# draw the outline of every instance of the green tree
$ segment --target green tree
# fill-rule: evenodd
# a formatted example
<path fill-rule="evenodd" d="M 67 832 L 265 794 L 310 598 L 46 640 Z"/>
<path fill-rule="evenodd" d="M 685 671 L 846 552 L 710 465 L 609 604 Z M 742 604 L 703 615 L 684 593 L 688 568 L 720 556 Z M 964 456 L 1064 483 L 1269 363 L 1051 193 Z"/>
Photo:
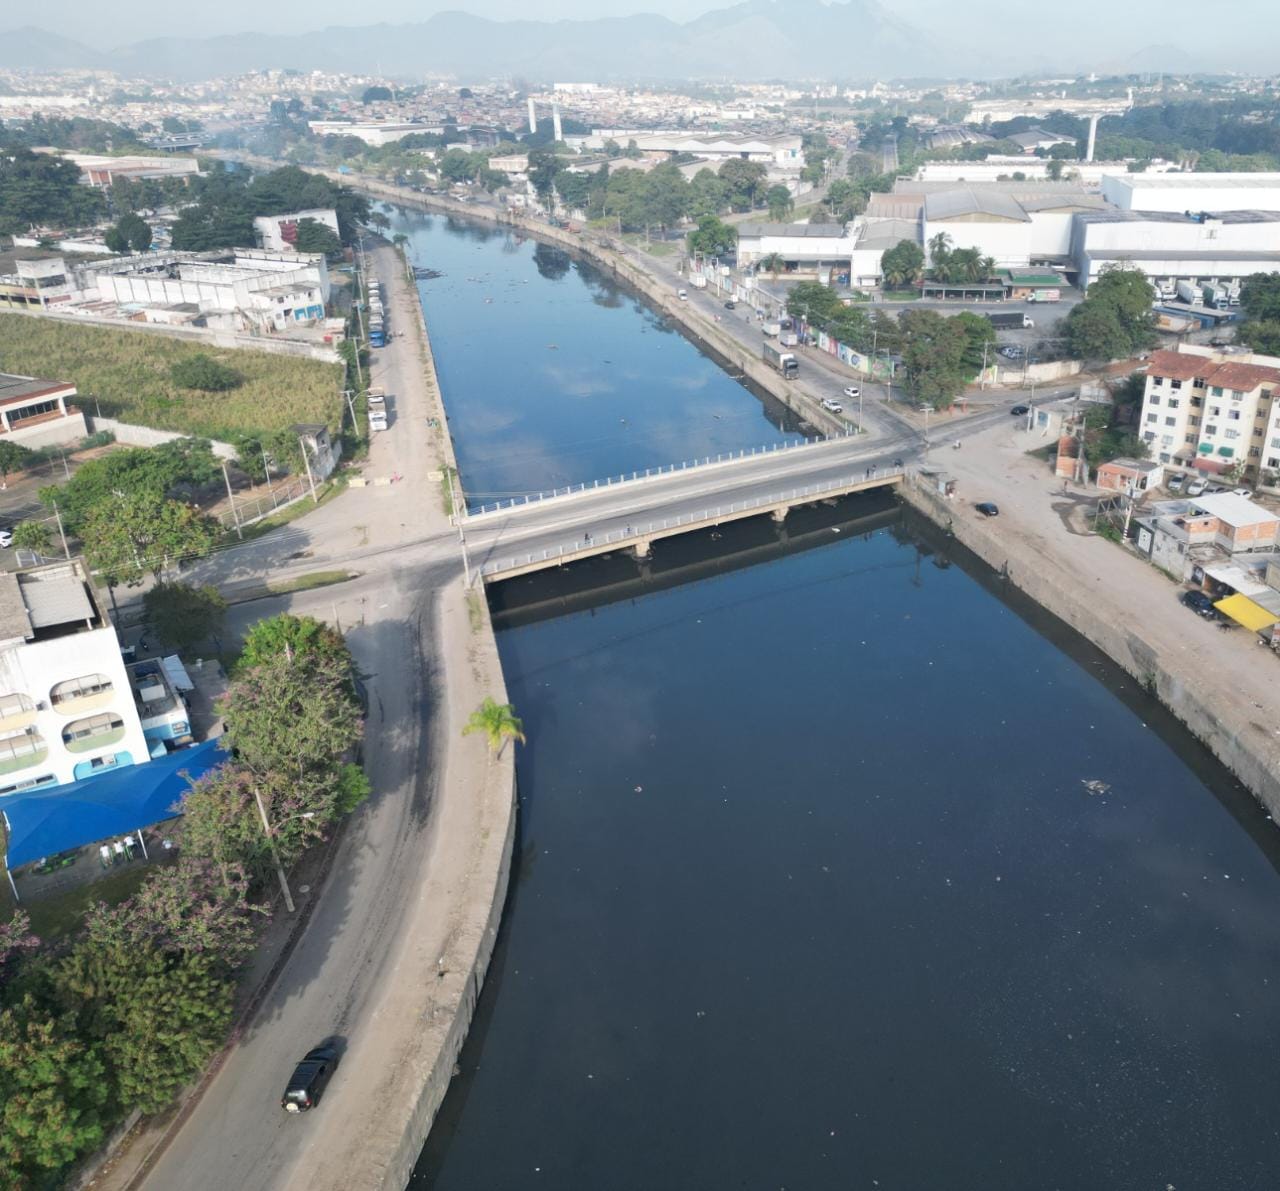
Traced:
<path fill-rule="evenodd" d="M 269 658 L 257 665 L 239 670 L 220 706 L 226 726 L 226 742 L 256 775 L 273 774 L 296 784 L 313 775 L 327 780 L 335 772 L 339 759 L 360 740 L 363 728 L 361 713 L 353 689 L 349 664 L 324 650 Z"/>
<path fill-rule="evenodd" d="M 0 152 L 0 234 L 25 234 L 36 225 L 67 229 L 95 224 L 106 210 L 103 191 L 80 184 L 81 170 L 73 161 L 55 155 L 33 152 L 27 148 L 15 146 Z"/>
<path fill-rule="evenodd" d="M 911 310 L 903 312 L 898 321 L 903 340 L 902 357 L 907 391 L 917 400 L 939 409 L 949 406 L 973 376 L 966 363 L 969 340 L 963 325 L 956 319 L 947 318 L 932 310 Z"/>
<path fill-rule="evenodd" d="M 17 443 L 8 440 L 0 441 L 0 480 L 7 481 L 7 476 L 11 471 L 24 470 L 29 467 L 34 456 L 31 450 Z"/>
<path fill-rule="evenodd" d="M 881 269 L 884 285 L 889 288 L 899 288 L 914 285 L 920 281 L 924 272 L 924 253 L 918 244 L 911 240 L 903 240 L 882 255 Z"/>
<path fill-rule="evenodd" d="M 374 85 L 365 89 L 361 97 L 361 103 L 366 105 L 377 102 L 391 101 L 393 97 L 391 90 L 387 87 L 382 85 Z"/>
<path fill-rule="evenodd" d="M 770 219 L 776 222 L 780 222 L 786 219 L 794 209 L 794 200 L 786 185 L 776 185 L 769 188 L 765 195 L 765 199 Z"/>
<path fill-rule="evenodd" d="M 234 370 L 202 352 L 174 363 L 169 368 L 170 379 L 177 387 L 207 392 L 222 392 L 237 388 L 242 382 L 242 377 Z"/>
<path fill-rule="evenodd" d="M 785 259 L 778 252 L 771 252 L 762 258 L 758 263 L 758 268 L 770 272 L 775 282 L 780 272 L 785 268 Z"/>
<path fill-rule="evenodd" d="M 105 1060 L 119 1105 L 126 1110 L 138 1108 L 151 1114 L 165 1108 L 175 1093 L 201 1070 L 224 1040 L 232 1010 L 232 983 L 216 973 L 213 958 L 198 954 L 167 954 L 151 944 L 126 943 L 120 938 L 99 938 L 91 934 L 58 964 L 54 977 L 57 998 L 76 1016 L 77 1033 L 96 1044 Z"/>
<path fill-rule="evenodd" d="M 714 256 L 727 255 L 735 249 L 737 242 L 737 234 L 736 229 L 720 220 L 717 216 L 709 214 L 701 217 L 695 230 L 689 233 L 687 240 L 689 251 Z"/>
<path fill-rule="evenodd" d="M 105 1134 L 110 1092 L 100 1048 L 79 1035 L 72 1021 L 43 1009 L 29 993 L 16 1004 L 0 1010 L 0 1165 L 6 1173 L 4 1186 L 45 1185 L 53 1174 L 101 1142 Z"/>
<path fill-rule="evenodd" d="M 798 317 L 821 329 L 827 329 L 827 325 L 836 314 L 845 307 L 836 292 L 828 286 L 815 282 L 799 282 L 789 291 L 786 303 L 787 312 L 794 317 Z"/>
<path fill-rule="evenodd" d="M 210 551 L 218 536 L 217 524 L 188 504 L 144 491 L 112 493 L 104 503 L 89 513 L 79 530 L 85 554 L 92 567 L 101 573 L 109 585 L 137 585 L 149 572 L 159 582 L 165 569 L 182 559 L 202 557 Z"/>
<path fill-rule="evenodd" d="M 484 735 L 494 756 L 499 755 L 509 738 L 525 743 L 522 721 L 515 714 L 512 704 L 498 704 L 492 697 L 486 696 L 477 710 L 471 714 L 463 731 L 464 736 L 478 731 Z"/>
<path fill-rule="evenodd" d="M 325 623 L 312 617 L 282 613 L 253 623 L 245 635 L 238 666 L 250 668 L 272 662 L 284 657 L 325 657 L 352 674 L 354 666 L 350 651 L 341 633 Z"/>
<path fill-rule="evenodd" d="M 970 312 L 966 311 L 953 316 L 953 320 L 965 334 L 965 345 L 962 359 L 967 373 L 967 381 L 978 376 L 983 367 L 996 359 L 995 349 L 997 340 L 996 330 L 990 320 Z"/>
<path fill-rule="evenodd" d="M 48 527 L 44 522 L 36 520 L 24 520 L 13 527 L 13 543 L 16 548 L 42 555 L 48 554 L 51 541 L 51 535 Z"/>
<path fill-rule="evenodd" d="M 933 277 L 940 281 L 948 281 L 952 279 L 950 262 L 951 252 L 951 237 L 945 232 L 940 231 L 930 238 L 928 245 L 929 252 L 930 270 Z"/>
<path fill-rule="evenodd" d="M 342 246 L 339 236 L 331 227 L 313 218 L 301 219 L 297 226 L 296 238 L 293 246 L 296 251 L 303 253 L 319 253 L 332 260 L 342 256 Z"/>
<path fill-rule="evenodd" d="M 1155 292 L 1144 273 L 1132 267 L 1107 266 L 1089 288 L 1085 299 L 1072 310 L 1065 321 L 1066 335 L 1073 355 L 1082 360 L 1101 361 L 1123 358 L 1153 346 L 1157 339 L 1152 304 Z"/>
<path fill-rule="evenodd" d="M 217 588 L 207 584 L 197 588 L 188 584 L 176 583 L 158 583 L 144 594 L 143 601 L 146 618 L 161 641 L 181 651 L 187 650 L 210 638 L 217 638 L 223 631 L 227 602 Z"/>
<path fill-rule="evenodd" d="M 1280 272 L 1252 274 L 1243 281 L 1240 297 L 1241 312 L 1244 320 L 1238 331 L 1238 339 L 1260 354 L 1274 355 L 1280 352 Z"/>
<path fill-rule="evenodd" d="M 762 163 L 749 161 L 738 158 L 731 158 L 722 163 L 718 171 L 719 176 L 728 188 L 728 198 L 733 211 L 748 211 L 757 206 L 761 200 L 767 175 L 767 169 Z"/>
<path fill-rule="evenodd" d="M 727 209 L 729 200 L 729 189 L 725 181 L 709 168 L 703 167 L 694 176 L 689 184 L 688 207 L 689 215 L 700 222 L 703 217 L 710 215 L 718 215 Z"/>

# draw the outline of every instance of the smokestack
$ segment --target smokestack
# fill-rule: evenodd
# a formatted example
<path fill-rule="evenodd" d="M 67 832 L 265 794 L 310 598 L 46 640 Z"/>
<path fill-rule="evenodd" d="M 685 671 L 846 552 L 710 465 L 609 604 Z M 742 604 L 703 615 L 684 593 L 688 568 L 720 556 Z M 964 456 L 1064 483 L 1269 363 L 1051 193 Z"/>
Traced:
<path fill-rule="evenodd" d="M 563 139 L 561 117 L 558 105 L 553 105 L 553 138 L 557 143 Z"/>
<path fill-rule="evenodd" d="M 1087 150 L 1085 160 L 1088 162 L 1094 162 L 1097 128 L 1100 117 L 1096 114 L 1090 117 L 1089 132 L 1087 146 Z"/>
<path fill-rule="evenodd" d="M 534 98 L 530 96 L 527 101 L 528 121 L 530 134 L 534 134 L 537 130 L 535 104 Z"/>

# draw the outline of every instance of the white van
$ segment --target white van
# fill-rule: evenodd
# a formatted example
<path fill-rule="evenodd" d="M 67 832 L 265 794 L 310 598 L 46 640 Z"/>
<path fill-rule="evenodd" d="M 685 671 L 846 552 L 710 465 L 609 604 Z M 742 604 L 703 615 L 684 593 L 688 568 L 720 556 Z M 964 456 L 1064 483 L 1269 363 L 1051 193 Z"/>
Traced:
<path fill-rule="evenodd" d="M 682 301 L 687 301 L 687 291 L 684 289 L 679 289 L 677 293 L 678 299 Z"/>

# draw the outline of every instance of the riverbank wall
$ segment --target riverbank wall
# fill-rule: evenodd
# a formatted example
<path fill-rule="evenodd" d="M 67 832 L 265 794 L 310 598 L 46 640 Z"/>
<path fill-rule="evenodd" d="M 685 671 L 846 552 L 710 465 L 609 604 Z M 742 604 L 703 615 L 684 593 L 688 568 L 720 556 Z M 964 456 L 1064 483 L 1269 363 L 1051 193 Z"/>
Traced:
<path fill-rule="evenodd" d="M 946 531 L 1009 582 L 1104 653 L 1161 702 L 1257 799 L 1271 816 L 1280 821 L 1280 747 L 1272 727 L 1258 722 L 1243 709 L 1214 701 L 1212 687 L 1194 664 L 1167 651 L 1142 634 L 1141 618 L 1131 609 L 1117 609 L 1104 594 L 1082 586 L 1078 576 L 1051 556 L 1001 532 L 999 520 L 980 519 L 921 485 L 918 476 L 898 490 L 903 500 Z"/>

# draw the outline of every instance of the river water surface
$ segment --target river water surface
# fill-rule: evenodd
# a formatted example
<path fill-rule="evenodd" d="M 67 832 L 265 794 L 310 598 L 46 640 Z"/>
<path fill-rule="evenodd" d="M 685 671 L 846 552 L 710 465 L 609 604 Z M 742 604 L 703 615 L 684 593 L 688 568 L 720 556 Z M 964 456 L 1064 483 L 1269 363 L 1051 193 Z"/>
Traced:
<path fill-rule="evenodd" d="M 949 554 L 950 544 L 889 505 L 857 500 L 789 516 L 783 545 L 764 521 L 655 547 L 653 567 L 697 582 L 620 587 L 553 619 L 514 618 L 498 639 L 509 690 L 530 739 L 518 755 L 521 831 L 508 913 L 471 1037 L 412 1186 L 443 1191 L 730 1189 L 1100 1189 L 1272 1191 L 1280 1165 L 1275 1106 L 1280 1100 L 1280 855 L 1268 820 L 1133 683 L 1006 593 L 989 573 Z M 504 373 L 479 337 L 443 334 L 429 293 L 433 341 L 454 426 L 479 425 Z M 623 369 L 649 333 L 634 326 L 608 349 Z M 529 401 L 557 403 L 558 376 L 531 373 Z M 565 278 L 524 285 L 534 308 L 552 300 Z M 551 479 L 507 460 L 511 482 L 541 487 Z M 736 549 L 760 565 L 695 563 Z M 583 455 L 556 456 L 545 466 L 572 469 Z"/>

